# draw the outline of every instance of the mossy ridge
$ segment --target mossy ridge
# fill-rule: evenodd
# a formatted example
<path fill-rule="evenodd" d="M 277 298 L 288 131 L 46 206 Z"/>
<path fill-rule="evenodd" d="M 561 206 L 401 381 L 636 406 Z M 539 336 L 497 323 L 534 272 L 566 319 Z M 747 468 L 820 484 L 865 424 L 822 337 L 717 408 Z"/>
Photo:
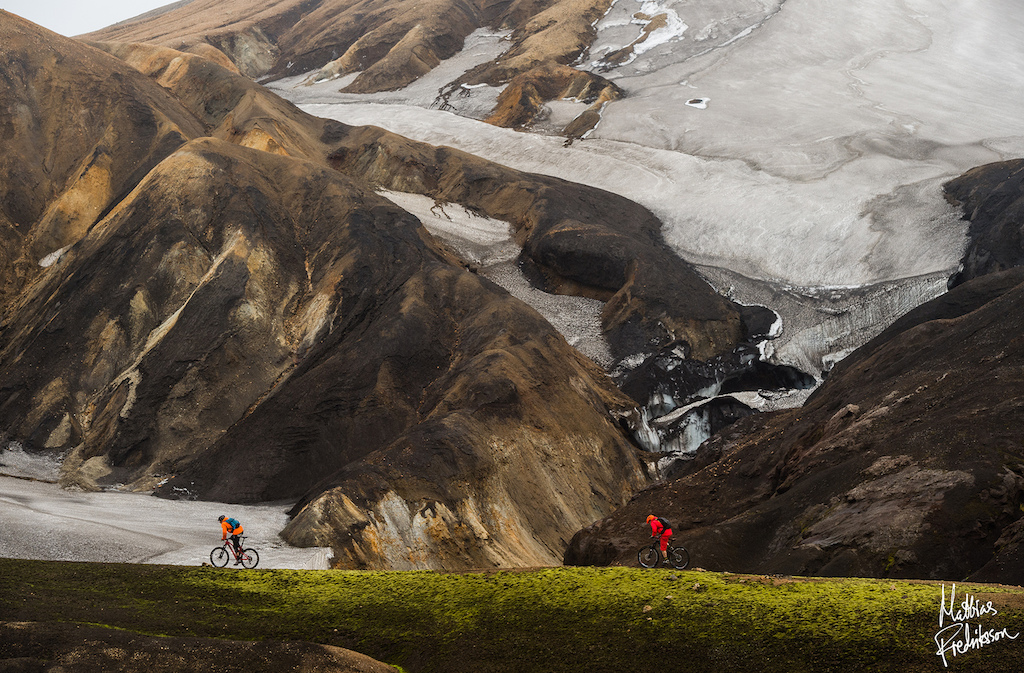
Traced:
<path fill-rule="evenodd" d="M 466 573 L 260 570 L 236 572 L 206 568 L 0 560 L 0 620 L 86 622 L 154 635 L 218 637 L 245 640 L 302 640 L 346 647 L 403 666 L 408 673 L 423 671 L 614 671 L 685 660 L 692 671 L 783 668 L 787 671 L 937 670 L 933 644 L 941 593 L 938 583 L 850 579 L 810 580 L 691 571 L 643 570 L 624 568 L 555 568 L 539 570 Z M 1024 668 L 1024 647 L 1003 643 L 958 658 L 957 670 L 1009 671 Z M 1024 589 L 958 584 L 958 595 L 1000 593 L 1011 606 L 985 621 L 986 628 L 1024 624 Z"/>

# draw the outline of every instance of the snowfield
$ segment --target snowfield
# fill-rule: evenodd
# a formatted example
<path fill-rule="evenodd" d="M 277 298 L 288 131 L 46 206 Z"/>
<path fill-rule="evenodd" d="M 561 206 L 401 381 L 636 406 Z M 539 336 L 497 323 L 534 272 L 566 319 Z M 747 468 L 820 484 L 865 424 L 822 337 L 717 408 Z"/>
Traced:
<path fill-rule="evenodd" d="M 143 494 L 119 492 L 85 492 L 64 490 L 55 483 L 39 480 L 55 478 L 58 466 L 50 459 L 33 457 L 14 445 L 9 445 L 0 455 L 0 557 L 44 560 L 193 565 L 208 564 L 210 551 L 220 543 L 221 530 L 217 519 L 220 514 L 236 517 L 245 527 L 245 546 L 256 548 L 260 555 L 259 568 L 325 569 L 329 567 L 329 550 L 322 548 L 295 548 L 284 542 L 278 534 L 287 523 L 290 504 L 245 506 L 207 502 L 166 500 Z"/>
<path fill-rule="evenodd" d="M 297 78 L 269 85 L 311 113 L 351 123 L 377 125 L 418 140 L 456 147 L 515 168 L 561 177 L 617 192 L 650 208 L 666 224 L 665 238 L 690 262 L 723 267 L 750 277 L 805 287 L 862 285 L 955 270 L 963 247 L 965 227 L 941 194 L 942 183 L 976 165 L 1024 155 L 1024 119 L 1017 112 L 1024 95 L 1024 5 L 1008 0 L 985 2 L 942 0 L 871 0 L 853 5 L 836 0 L 719 0 L 706 3 L 665 3 L 691 29 L 638 54 L 633 62 L 602 72 L 629 95 L 607 105 L 600 125 L 587 140 L 565 148 L 561 138 L 496 128 L 477 121 L 497 92 L 450 98 L 455 112 L 430 109 L 445 81 L 500 50 L 504 36 L 477 32 L 463 52 L 405 90 L 369 95 L 340 94 L 332 82 L 302 87 Z M 633 0 L 620 0 L 599 24 L 594 52 L 621 47 L 636 36 L 615 35 L 643 5 Z"/>
<path fill-rule="evenodd" d="M 553 120 L 564 121 L 578 101 L 555 101 L 531 134 L 481 123 L 499 91 L 493 87 L 467 90 L 465 96 L 451 96 L 445 110 L 434 108 L 437 93 L 457 75 L 507 49 L 506 36 L 478 30 L 466 43 L 465 50 L 404 90 L 368 95 L 342 94 L 330 81 L 303 87 L 299 77 L 269 85 L 312 114 L 358 125 L 373 124 L 423 142 L 455 147 L 517 169 L 551 175 L 613 191 L 646 206 L 662 220 L 667 243 L 739 302 L 767 304 L 782 316 L 785 330 L 774 360 L 819 373 L 841 354 L 862 344 L 899 315 L 944 291 L 944 279 L 956 270 L 966 242 L 966 225 L 942 194 L 943 183 L 975 166 L 1024 155 L 1024 118 L 1018 112 L 1024 96 L 1024 3 L 1008 0 L 718 0 L 703 2 L 618 0 L 596 25 L 597 40 L 576 66 L 597 71 L 627 91 L 627 98 L 606 104 L 599 126 L 583 141 L 564 148 L 563 138 L 551 134 Z M 661 15 L 660 26 L 624 64 L 611 68 L 599 58 L 637 40 L 637 26 Z M 785 294 L 782 307 L 764 299 Z M 677 27 L 663 42 L 659 33 Z"/>

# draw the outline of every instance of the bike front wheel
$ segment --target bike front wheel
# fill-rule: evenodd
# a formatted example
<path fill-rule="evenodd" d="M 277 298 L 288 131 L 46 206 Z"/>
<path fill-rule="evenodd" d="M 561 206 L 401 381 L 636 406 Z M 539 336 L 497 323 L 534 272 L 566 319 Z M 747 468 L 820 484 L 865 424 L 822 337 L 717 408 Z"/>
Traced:
<path fill-rule="evenodd" d="M 678 570 L 684 570 L 689 564 L 689 555 L 686 549 L 682 547 L 676 547 L 671 550 L 669 554 L 669 561 L 674 568 Z"/>
<path fill-rule="evenodd" d="M 656 567 L 660 559 L 659 551 L 653 546 L 647 546 L 638 551 L 638 560 L 641 566 L 648 568 Z"/>
<path fill-rule="evenodd" d="M 221 568 L 226 566 L 228 562 L 230 554 L 225 547 L 215 547 L 210 554 L 210 559 L 213 566 Z"/>
<path fill-rule="evenodd" d="M 243 568 L 250 569 L 254 568 L 258 565 L 259 559 L 258 553 L 255 549 L 249 548 L 242 551 L 240 558 Z"/>

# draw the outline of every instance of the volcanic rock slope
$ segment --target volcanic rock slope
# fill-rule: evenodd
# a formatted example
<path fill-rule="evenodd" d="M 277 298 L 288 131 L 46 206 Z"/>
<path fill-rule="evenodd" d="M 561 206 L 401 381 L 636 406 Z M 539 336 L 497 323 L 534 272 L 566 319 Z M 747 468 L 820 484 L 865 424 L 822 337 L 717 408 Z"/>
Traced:
<path fill-rule="evenodd" d="M 322 79 L 357 75 L 343 90 L 352 93 L 367 93 L 399 89 L 413 82 L 462 49 L 465 39 L 475 30 L 486 27 L 510 32 L 511 47 L 499 58 L 486 63 L 452 81 L 439 94 L 439 100 L 447 99 L 464 84 L 503 84 L 516 77 L 515 86 L 505 95 L 492 115 L 492 123 L 508 126 L 524 126 L 539 112 L 542 101 L 571 96 L 591 104 L 590 119 L 603 103 L 621 97 L 622 91 L 599 75 L 567 68 L 594 39 L 594 25 L 611 7 L 612 0 L 504 0 L 498 3 L 487 0 L 400 0 L 383 4 L 356 0 L 279 0 L 265 3 L 252 0 L 194 0 L 155 11 L 87 35 L 89 39 L 157 44 L 202 53 L 215 49 L 249 77 L 271 79 L 312 71 Z"/>
<path fill-rule="evenodd" d="M 6 440 L 63 457 L 63 483 L 90 488 L 115 486 L 233 502 L 300 501 L 286 535 L 292 541 L 334 546 L 337 564 L 355 567 L 461 567 L 556 563 L 573 531 L 609 512 L 647 480 L 644 462 L 613 418 L 634 406 L 595 365 L 575 352 L 537 313 L 481 277 L 436 243 L 414 218 L 375 194 L 369 183 L 456 202 L 510 222 L 528 263 L 553 286 L 609 299 L 604 322 L 609 335 L 688 344 L 696 353 L 728 353 L 745 333 L 737 306 L 717 295 L 659 241 L 657 220 L 646 210 L 607 192 L 510 170 L 452 150 L 414 143 L 375 128 L 357 128 L 310 117 L 232 70 L 203 57 L 162 47 L 72 42 L 0 11 L 0 65 L 3 195 L 0 217 L 3 305 L 0 351 L 0 422 Z M 565 242 L 580 236 L 597 240 L 585 252 Z"/>
<path fill-rule="evenodd" d="M 567 564 L 631 563 L 643 536 L 640 526 L 649 512 L 667 516 L 696 564 L 710 569 L 797 574 L 959 578 L 1020 584 L 1024 579 L 1024 399 L 1024 267 L 1020 267 L 1020 161 L 983 166 L 948 184 L 948 195 L 962 205 L 973 234 L 963 269 L 949 293 L 915 309 L 839 364 L 803 408 L 746 418 L 702 446 L 688 475 L 644 489 L 627 506 L 576 534 L 565 557 Z"/>

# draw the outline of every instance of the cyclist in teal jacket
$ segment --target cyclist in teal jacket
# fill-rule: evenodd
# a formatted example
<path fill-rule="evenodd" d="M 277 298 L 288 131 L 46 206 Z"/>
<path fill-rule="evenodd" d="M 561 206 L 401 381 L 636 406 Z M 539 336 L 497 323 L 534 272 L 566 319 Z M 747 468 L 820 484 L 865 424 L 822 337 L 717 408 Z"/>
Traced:
<path fill-rule="evenodd" d="M 235 519 L 221 515 L 218 520 L 221 524 L 222 528 L 222 540 L 230 539 L 235 551 L 237 558 L 241 553 L 241 545 L 239 537 L 244 531 L 240 522 Z M 236 560 L 235 565 L 239 564 L 241 560 Z"/>

